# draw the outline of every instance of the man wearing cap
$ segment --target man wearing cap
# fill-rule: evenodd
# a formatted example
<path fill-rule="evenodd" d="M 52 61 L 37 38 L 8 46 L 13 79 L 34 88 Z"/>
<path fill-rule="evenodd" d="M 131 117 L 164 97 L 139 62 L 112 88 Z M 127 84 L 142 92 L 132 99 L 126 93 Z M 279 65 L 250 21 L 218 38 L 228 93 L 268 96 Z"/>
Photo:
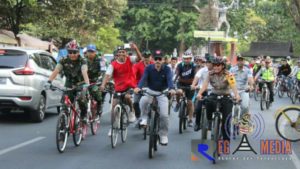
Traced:
<path fill-rule="evenodd" d="M 152 54 L 150 50 L 145 50 L 144 52 L 143 50 L 142 56 L 143 56 L 141 61 L 134 65 L 133 70 L 136 80 L 136 84 L 138 84 L 143 76 L 145 67 L 146 67 L 150 64 L 154 64 L 154 63 L 152 59 Z M 133 104 L 135 111 L 136 118 L 139 118 L 141 113 L 139 105 L 140 100 L 141 96 L 140 94 L 134 94 L 134 104 Z"/>
<path fill-rule="evenodd" d="M 137 88 L 135 89 L 135 93 L 138 93 L 147 83 L 147 93 L 154 94 L 159 94 L 168 88 L 171 95 L 175 94 L 174 88 L 172 80 L 172 76 L 171 69 L 167 66 L 163 64 L 163 59 L 161 55 L 158 54 L 154 56 L 155 64 L 151 64 L 147 66 L 141 80 L 140 81 Z M 161 145 L 168 145 L 168 130 L 169 126 L 168 105 L 168 99 L 165 95 L 161 95 L 157 97 L 160 116 L 159 132 L 160 140 Z M 147 125 L 147 107 L 151 104 L 152 100 L 152 96 L 145 95 L 141 99 L 140 104 L 140 108 L 142 112 L 141 120 L 140 125 L 145 126 Z"/>
<path fill-rule="evenodd" d="M 271 66 L 271 62 L 272 62 L 271 58 L 268 56 L 265 60 L 265 67 L 262 67 L 258 73 L 257 73 L 255 77 L 255 82 L 261 75 L 261 79 L 266 83 L 268 88 L 270 92 L 270 103 L 274 102 L 274 94 L 273 87 L 275 79 L 275 71 L 273 67 Z M 260 91 L 263 85 L 263 83 L 259 83 L 259 84 Z"/>
<path fill-rule="evenodd" d="M 179 109 L 179 99 L 183 92 L 184 91 L 187 98 L 187 111 L 189 116 L 188 119 L 188 125 L 189 127 L 193 127 L 193 121 L 192 123 L 193 113 L 193 109 L 194 111 L 192 100 L 194 93 L 191 89 L 187 89 L 187 88 L 191 86 L 195 75 L 196 73 L 196 69 L 194 64 L 192 61 L 192 54 L 188 53 L 187 53 L 183 55 L 183 62 L 182 62 L 177 66 L 176 75 L 179 77 L 177 87 L 178 87 L 176 101 L 177 99 L 177 104 L 175 109 L 176 113 Z M 181 87 L 186 89 L 184 89 L 185 90 L 180 89 Z"/>
<path fill-rule="evenodd" d="M 101 75 L 101 59 L 98 55 L 97 57 L 97 50 L 95 45 L 94 44 L 90 44 L 86 47 L 87 57 L 88 70 L 88 74 L 90 81 L 90 83 L 96 83 Z M 95 85 L 91 88 L 89 88 L 89 91 L 91 95 L 97 102 L 98 110 L 97 112 L 100 113 L 101 109 L 102 101 L 102 96 L 101 91 L 100 91 L 98 86 Z"/>
<path fill-rule="evenodd" d="M 292 73 L 290 75 L 291 77 L 295 77 L 297 79 L 298 83 L 299 86 L 300 82 L 300 60 L 297 61 L 297 66 L 294 67 Z"/>
<path fill-rule="evenodd" d="M 124 45 L 117 48 L 117 56 L 116 60 L 111 63 L 107 69 L 105 77 L 101 86 L 101 91 L 104 91 L 106 85 L 112 76 L 113 80 L 114 78 L 115 87 L 115 91 L 123 93 L 128 91 L 131 88 L 135 88 L 136 86 L 135 77 L 132 69 L 134 61 L 138 62 L 139 61 L 141 60 L 141 54 L 139 50 L 135 44 L 131 43 L 131 48 L 135 50 L 137 54 L 137 58 L 133 57 L 129 57 L 125 48 Z M 130 116 L 128 118 L 129 122 L 134 122 L 136 118 L 134 112 L 133 103 L 132 105 L 131 96 L 129 93 L 125 95 L 125 99 L 128 104 L 130 107 L 131 111 L 128 116 Z M 117 99 L 113 99 L 112 110 L 112 119 L 111 117 L 112 123 L 114 118 L 118 119 L 119 120 L 120 119 L 118 113 L 116 116 L 113 112 L 114 108 L 118 101 Z M 111 136 L 111 129 L 107 135 Z"/>
<path fill-rule="evenodd" d="M 200 90 L 201 89 L 203 83 L 208 76 L 209 75 L 209 71 L 211 71 L 213 70 L 213 66 L 212 62 L 213 60 L 213 56 L 211 56 L 207 55 L 205 61 L 206 59 L 206 66 L 205 66 L 199 70 L 196 74 L 192 84 L 191 86 L 192 90 L 195 90 L 198 86 Z M 194 131 L 199 131 L 200 129 L 200 125 L 202 110 L 203 101 L 202 100 L 198 100 L 196 106 L 195 112 L 196 114 L 196 118 L 194 127 Z M 208 95 L 208 92 L 206 91 L 201 95 L 206 96 Z M 211 86 L 209 85 L 208 89 L 211 89 Z"/>
<path fill-rule="evenodd" d="M 253 81 L 252 72 L 248 67 L 244 66 L 244 58 L 240 56 L 238 57 L 237 58 L 237 65 L 231 68 L 230 71 L 235 77 L 238 91 L 239 91 L 239 94 L 242 100 L 241 106 L 242 112 L 241 110 L 241 115 L 249 112 L 249 108 L 250 100 L 249 93 L 245 91 L 248 90 L 252 90 L 253 88 Z"/>

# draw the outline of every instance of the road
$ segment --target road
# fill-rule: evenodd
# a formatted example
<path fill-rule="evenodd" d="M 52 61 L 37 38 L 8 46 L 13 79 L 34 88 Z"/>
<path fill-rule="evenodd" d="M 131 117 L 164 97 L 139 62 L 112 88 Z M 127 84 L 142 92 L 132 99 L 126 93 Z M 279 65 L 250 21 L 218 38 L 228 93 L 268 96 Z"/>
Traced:
<path fill-rule="evenodd" d="M 178 134 L 178 118 L 176 113 L 171 113 L 170 119 L 169 144 L 165 147 L 159 146 L 158 151 L 153 159 L 148 159 L 148 141 L 143 141 L 142 131 L 130 126 L 126 144 L 119 141 L 116 148 L 112 149 L 110 144 L 110 140 L 107 135 L 110 125 L 110 118 L 109 114 L 106 110 L 101 122 L 101 129 L 96 136 L 89 135 L 87 139 L 83 141 L 79 147 L 75 147 L 70 136 L 66 151 L 62 154 L 58 153 L 55 142 L 55 128 L 57 117 L 55 114 L 47 115 L 46 119 L 41 123 L 31 123 L 25 115 L 19 114 L 13 114 L 9 115 L 3 114 L 0 115 L 0 169 L 87 169 L 101 168 L 108 169 L 115 169 L 119 168 L 126 169 L 140 168 L 147 169 L 159 168 L 164 169 L 184 169 L 217 168 L 227 169 L 238 168 L 248 169 L 258 168 L 287 169 L 300 168 L 299 158 L 300 154 L 299 143 L 292 144 L 293 154 L 281 156 L 288 158 L 285 160 L 279 159 L 275 159 L 275 155 L 270 156 L 254 155 L 250 152 L 250 157 L 262 157 L 262 159 L 243 159 L 243 157 L 249 157 L 248 153 L 241 153 L 235 156 L 241 158 L 237 160 L 230 159 L 218 161 L 215 166 L 205 158 L 201 158 L 196 161 L 191 161 L 191 139 L 200 139 L 200 132 L 195 132 L 190 128 L 182 134 Z M 262 112 L 259 108 L 259 103 L 251 99 L 251 112 L 260 113 L 265 121 L 265 130 L 260 139 L 280 139 L 275 130 L 275 125 L 274 113 L 279 107 L 291 104 L 290 100 L 287 98 L 280 99 L 276 97 L 276 101 L 272 106 L 270 110 Z M 250 138 L 251 146 L 259 153 L 260 141 Z M 239 144 L 240 138 L 232 141 L 233 147 Z M 107 111 L 108 107 L 106 102 L 105 108 Z"/>

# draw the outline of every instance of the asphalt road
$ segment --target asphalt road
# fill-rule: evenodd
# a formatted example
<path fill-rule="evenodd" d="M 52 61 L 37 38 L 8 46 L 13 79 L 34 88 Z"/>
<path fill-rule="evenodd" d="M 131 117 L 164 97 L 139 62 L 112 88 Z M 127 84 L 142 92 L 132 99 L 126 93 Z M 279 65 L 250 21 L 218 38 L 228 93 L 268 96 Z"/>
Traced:
<path fill-rule="evenodd" d="M 101 128 L 96 136 L 92 136 L 90 132 L 87 139 L 83 141 L 79 147 L 75 147 L 70 136 L 65 152 L 61 154 L 57 151 L 55 141 L 55 130 L 57 115 L 49 113 L 43 123 L 31 123 L 24 114 L 12 114 L 8 115 L 4 114 L 0 114 L 0 169 L 94 169 L 98 168 L 111 169 L 132 169 L 136 168 L 151 169 L 155 168 L 168 169 L 220 168 L 225 169 L 241 168 L 245 169 L 262 168 L 283 169 L 281 168 L 291 169 L 300 167 L 299 159 L 300 155 L 299 143 L 293 143 L 292 146 L 293 151 L 291 155 L 260 155 L 260 139 L 280 139 L 275 130 L 275 123 L 274 112 L 280 107 L 291 104 L 291 101 L 287 98 L 280 99 L 276 97 L 276 101 L 268 111 L 261 112 L 258 102 L 251 100 L 251 112 L 260 114 L 265 122 L 265 129 L 261 136 L 257 139 L 249 138 L 251 145 L 259 154 L 255 155 L 251 152 L 243 152 L 227 156 L 223 154 L 224 160 L 219 160 L 215 166 L 209 161 L 203 157 L 195 161 L 191 161 L 191 139 L 200 139 L 200 132 L 195 132 L 190 128 L 182 134 L 178 134 L 178 120 L 177 113 L 172 112 L 170 117 L 169 144 L 165 147 L 159 146 L 158 151 L 153 159 L 148 159 L 148 141 L 143 141 L 142 131 L 130 126 L 126 143 L 119 141 L 115 149 L 111 149 L 110 139 L 107 135 L 110 125 L 110 117 L 107 111 L 102 117 L 101 124 Z M 237 140 L 232 140 L 231 153 L 242 139 L 240 135 Z M 108 110 L 107 101 L 104 109 Z M 283 157 L 287 159 L 278 159 L 278 157 Z M 228 157 L 226 161 L 225 157 Z"/>

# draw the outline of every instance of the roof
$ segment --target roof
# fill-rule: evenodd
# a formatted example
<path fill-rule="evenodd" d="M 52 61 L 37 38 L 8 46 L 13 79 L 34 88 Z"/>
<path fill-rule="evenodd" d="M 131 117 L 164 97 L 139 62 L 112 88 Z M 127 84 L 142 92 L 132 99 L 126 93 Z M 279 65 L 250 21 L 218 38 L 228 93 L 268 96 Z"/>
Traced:
<path fill-rule="evenodd" d="M 262 55 L 266 56 L 275 57 L 293 56 L 293 47 L 292 42 L 252 42 L 250 48 L 250 50 L 244 53 L 242 53 L 243 56 L 247 56 L 254 57 Z"/>

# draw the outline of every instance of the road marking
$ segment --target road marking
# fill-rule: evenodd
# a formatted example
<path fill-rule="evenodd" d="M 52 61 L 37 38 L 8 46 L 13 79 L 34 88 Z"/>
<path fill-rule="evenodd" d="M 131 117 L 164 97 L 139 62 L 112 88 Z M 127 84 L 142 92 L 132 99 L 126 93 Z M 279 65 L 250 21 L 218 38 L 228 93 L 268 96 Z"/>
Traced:
<path fill-rule="evenodd" d="M 300 169 L 300 161 L 298 157 L 294 151 L 295 150 L 292 150 L 292 154 L 289 156 L 291 157 L 294 164 L 297 169 Z"/>
<path fill-rule="evenodd" d="M 33 143 L 37 142 L 46 138 L 47 137 L 38 137 L 33 139 L 22 143 L 8 148 L 1 150 L 0 151 L 0 156 L 12 151 L 26 146 Z"/>

